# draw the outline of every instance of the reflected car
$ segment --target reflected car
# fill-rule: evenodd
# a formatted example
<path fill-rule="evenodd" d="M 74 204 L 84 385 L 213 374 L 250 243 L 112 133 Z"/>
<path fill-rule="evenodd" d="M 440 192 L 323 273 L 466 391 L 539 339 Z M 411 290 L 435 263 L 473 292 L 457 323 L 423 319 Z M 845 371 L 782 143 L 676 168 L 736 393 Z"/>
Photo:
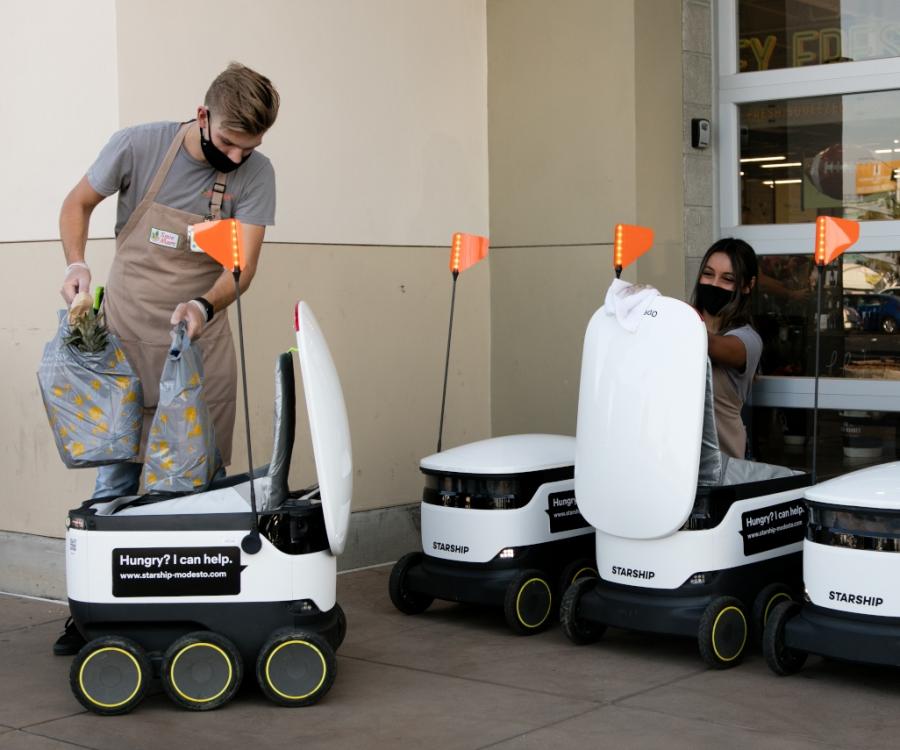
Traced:
<path fill-rule="evenodd" d="M 900 325 L 900 297 L 889 294 L 864 294 L 844 297 L 860 316 L 862 331 L 875 331 L 890 334 L 895 333 Z"/>

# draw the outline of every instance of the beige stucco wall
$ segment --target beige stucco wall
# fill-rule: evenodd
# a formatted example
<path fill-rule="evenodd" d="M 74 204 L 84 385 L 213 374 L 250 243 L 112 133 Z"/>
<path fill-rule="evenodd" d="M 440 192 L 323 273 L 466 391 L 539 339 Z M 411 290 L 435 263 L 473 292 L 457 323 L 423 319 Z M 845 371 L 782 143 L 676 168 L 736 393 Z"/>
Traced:
<path fill-rule="evenodd" d="M 678 63 L 682 48 L 682 10 L 679 3 L 668 0 L 635 0 L 635 44 L 633 57 L 636 91 L 635 128 L 637 148 L 635 153 L 636 191 L 636 223 L 654 228 L 654 247 L 636 262 L 637 281 L 651 284 L 667 295 L 682 298 L 684 286 L 684 250 L 683 243 L 684 189 L 682 175 L 683 129 L 679 126 L 682 120 L 682 70 Z"/>
<path fill-rule="evenodd" d="M 485 0 L 443 2 L 343 0 L 263 0 L 252 7 L 235 0 L 215 4 L 169 0 L 122 0 L 104 5 L 113 20 L 100 39 L 90 21 L 67 15 L 60 37 L 92 40 L 113 52 L 112 67 L 95 75 L 96 62 L 67 52 L 56 61 L 50 48 L 42 51 L 59 75 L 14 88 L 18 99 L 3 104 L 18 112 L 44 112 L 57 96 L 78 91 L 77 104 L 53 115 L 59 142 L 43 133 L 39 141 L 9 118 L 0 124 L 4 141 L 29 154 L 29 168 L 48 191 L 7 203 L 42 219 L 27 243 L 0 228 L 0 248 L 10 289 L 0 331 L 0 359 L 4 364 L 0 404 L 6 427 L 0 433 L 0 471 L 6 479 L 0 498 L 0 530 L 61 537 L 66 510 L 89 496 L 95 472 L 66 470 L 58 457 L 38 393 L 35 375 L 44 343 L 53 336 L 63 264 L 55 228 L 60 202 L 115 127 L 151 120 L 192 118 L 211 77 L 234 58 L 261 70 L 277 83 L 284 101 L 280 116 L 261 149 L 274 162 L 278 183 L 277 226 L 268 232 L 259 272 L 243 302 L 255 463 L 266 463 L 271 446 L 274 355 L 293 344 L 292 304 L 302 298 L 311 303 L 329 343 L 343 384 L 354 448 L 354 511 L 418 501 L 421 491 L 417 460 L 435 450 L 450 294 L 448 247 L 453 230 L 488 233 Z M 490 435 L 490 262 L 469 270 L 459 286 L 444 443 L 448 446 Z M 112 256 L 112 211 L 101 210 L 92 224 L 88 255 L 96 283 L 104 283 Z M 315 481 L 303 401 L 300 395 L 292 483 L 297 487 Z M 14 1 L 19 17 L 37 27 L 56 18 L 46 7 L 64 0 Z M 88 154 L 63 148 L 68 118 L 97 136 Z M 233 470 L 245 469 L 243 419 L 239 408 Z M 117 123 L 109 124 L 109 101 L 117 102 Z"/>
<path fill-rule="evenodd" d="M 245 4 L 225 0 L 211 16 L 206 3 L 124 0 L 114 3 L 118 117 L 121 125 L 152 119 L 190 117 L 210 77 L 232 58 L 257 66 L 277 82 L 285 98 L 282 114 L 262 148 L 276 165 L 279 183 L 278 225 L 269 232 L 259 274 L 245 300 L 255 462 L 266 461 L 270 442 L 273 356 L 292 343 L 291 306 L 300 297 L 310 301 L 328 338 L 343 384 L 353 434 L 357 511 L 415 501 L 421 492 L 416 462 L 435 447 L 450 287 L 445 244 L 454 229 L 491 234 L 491 257 L 460 277 L 444 446 L 499 434 L 528 431 L 574 432 L 582 333 L 612 278 L 610 242 L 615 222 L 653 225 L 658 245 L 625 276 L 650 282 L 675 295 L 683 287 L 681 134 L 681 5 L 670 0 L 467 0 L 463 1 L 263 0 L 248 18 Z M 60 537 L 65 509 L 90 494 L 93 471 L 65 471 L 55 451 L 33 378 L 43 344 L 52 336 L 62 264 L 52 229 L 63 189 L 28 205 L 35 215 L 52 217 L 30 243 L 0 233 L 5 268 L 15 281 L 0 335 L 0 356 L 7 364 L 0 404 L 9 426 L 0 435 L 0 469 L 9 480 L 0 498 L 1 529 Z M 53 185 L 60 163 L 86 165 L 84 156 L 28 142 L 28 132 L 16 135 L 38 158 L 41 182 Z M 104 90 L 72 56 L 59 86 L 85 81 L 79 118 L 88 120 Z M 88 248 L 97 283 L 103 283 L 112 255 L 108 215 Z M 302 399 L 292 484 L 314 481 Z M 244 468 L 243 431 L 239 413 L 234 470 Z M 167 53 L 147 64 L 146 39 L 165 45 Z M 175 15 L 183 20 L 173 28 L 163 22 Z M 197 42 L 210 38 L 228 41 L 217 46 Z M 34 96 L 53 97 L 45 84 Z M 23 100 L 22 112 L 40 104 Z"/>
<path fill-rule="evenodd" d="M 656 246 L 624 277 L 652 283 L 675 295 L 683 288 L 681 244 L 681 73 L 676 64 L 681 50 L 681 5 L 667 0 L 569 0 L 552 4 L 537 0 L 488 0 L 488 78 L 492 259 L 491 292 L 492 346 L 492 409 L 494 434 L 544 430 L 574 435 L 582 339 L 588 319 L 600 305 L 612 277 L 611 241 L 616 222 L 650 225 L 656 233 Z"/>

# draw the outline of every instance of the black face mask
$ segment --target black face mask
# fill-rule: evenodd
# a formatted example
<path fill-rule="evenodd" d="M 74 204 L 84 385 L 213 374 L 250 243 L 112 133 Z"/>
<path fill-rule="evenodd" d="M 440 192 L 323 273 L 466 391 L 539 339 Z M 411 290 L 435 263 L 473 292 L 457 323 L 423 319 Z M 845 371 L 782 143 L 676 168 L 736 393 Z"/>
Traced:
<path fill-rule="evenodd" d="M 718 315 L 721 311 L 731 300 L 734 292 L 711 284 L 700 283 L 697 287 L 696 302 L 698 307 L 702 310 L 713 316 Z"/>
<path fill-rule="evenodd" d="M 203 129 L 200 127 L 200 138 L 202 151 L 207 162 L 216 170 L 223 173 L 229 173 L 235 170 L 249 158 L 250 154 L 244 157 L 240 163 L 235 163 L 224 153 L 213 144 L 212 140 L 204 137 Z M 209 111 L 207 114 L 208 127 L 211 136 L 211 117 Z"/>

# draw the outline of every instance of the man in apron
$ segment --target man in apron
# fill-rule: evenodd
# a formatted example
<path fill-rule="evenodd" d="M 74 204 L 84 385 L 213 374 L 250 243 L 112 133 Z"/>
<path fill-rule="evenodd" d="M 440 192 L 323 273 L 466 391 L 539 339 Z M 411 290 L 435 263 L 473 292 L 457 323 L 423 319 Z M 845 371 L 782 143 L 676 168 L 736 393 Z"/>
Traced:
<path fill-rule="evenodd" d="M 67 264 L 61 293 L 68 305 L 77 293 L 90 291 L 91 275 L 84 256 L 91 212 L 105 198 L 118 192 L 115 256 L 110 271 L 103 304 L 108 328 L 119 336 L 127 358 L 141 379 L 144 396 L 144 425 L 141 454 L 158 400 L 160 378 L 170 342 L 170 331 L 179 321 L 186 321 L 189 336 L 203 352 L 205 397 L 213 419 L 218 453 L 223 467 L 230 463 L 236 394 L 236 360 L 225 308 L 235 299 L 233 274 L 204 254 L 191 252 L 187 238 L 187 226 L 209 219 L 236 218 L 242 222 L 246 265 L 240 277 L 241 293 L 248 287 L 255 273 L 266 226 L 274 224 L 275 182 L 271 162 L 256 149 L 278 115 L 279 95 L 267 77 L 234 62 L 212 82 L 194 120 L 185 123 L 161 122 L 129 127 L 114 134 L 87 173 L 65 198 L 60 215 L 60 233 Z M 142 463 L 123 463 L 100 467 L 93 498 L 137 494 Z M 75 628 L 69 626 L 53 648 L 58 655 L 76 654 L 83 641 Z"/>

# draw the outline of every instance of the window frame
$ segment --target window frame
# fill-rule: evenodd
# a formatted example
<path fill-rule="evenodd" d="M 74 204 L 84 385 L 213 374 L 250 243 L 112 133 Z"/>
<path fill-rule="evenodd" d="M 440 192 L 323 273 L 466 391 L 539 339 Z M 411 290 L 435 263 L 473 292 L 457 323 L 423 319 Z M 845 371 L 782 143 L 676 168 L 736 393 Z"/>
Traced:
<path fill-rule="evenodd" d="M 741 225 L 739 170 L 740 144 L 739 105 L 781 99 L 795 99 L 818 96 L 856 94 L 900 89 L 900 57 L 742 73 L 738 73 L 738 0 L 722 0 L 714 4 L 716 37 L 714 47 L 716 94 L 716 166 L 713 192 L 719 198 L 714 203 L 714 221 L 719 237 L 730 236 L 741 238 L 751 244 L 759 255 L 789 255 L 801 252 L 805 246 L 813 253 L 814 223 Z M 851 409 L 900 411 L 900 381 L 883 381 L 867 379 L 826 378 L 819 376 L 819 407 L 823 409 Z M 751 401 L 753 405 L 792 408 L 812 408 L 814 399 L 814 377 L 761 376 L 754 385 Z M 900 220 L 864 221 L 859 241 L 851 248 L 854 253 L 900 251 Z"/>

